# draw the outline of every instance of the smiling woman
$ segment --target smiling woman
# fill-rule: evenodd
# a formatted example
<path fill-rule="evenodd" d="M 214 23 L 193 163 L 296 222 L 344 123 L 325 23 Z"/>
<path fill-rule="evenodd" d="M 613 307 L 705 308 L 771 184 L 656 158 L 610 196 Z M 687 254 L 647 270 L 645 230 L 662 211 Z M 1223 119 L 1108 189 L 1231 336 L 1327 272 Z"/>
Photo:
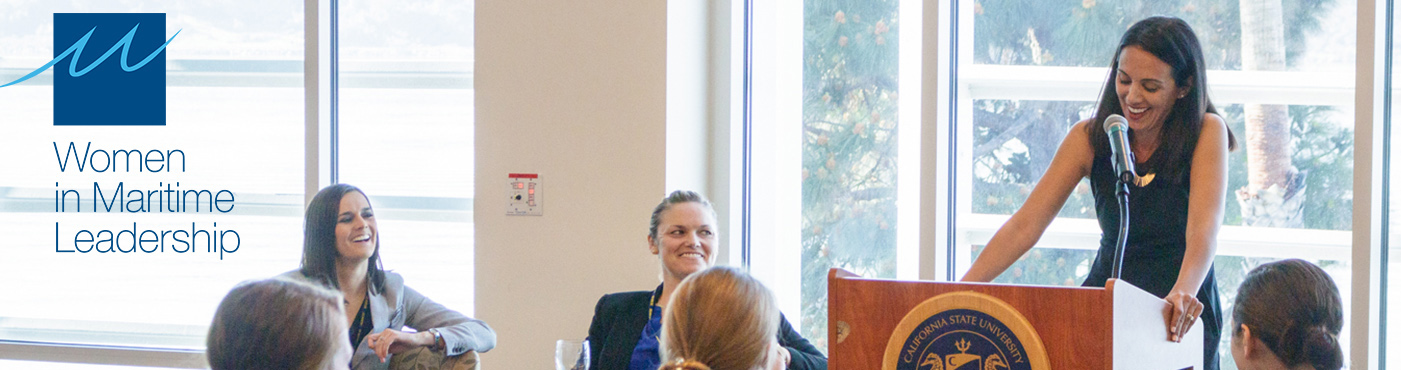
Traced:
<path fill-rule="evenodd" d="M 651 253 L 658 256 L 661 262 L 664 285 L 672 288 L 690 274 L 710 266 L 715 262 L 714 248 L 716 240 L 716 216 L 709 203 L 697 194 L 692 192 L 676 192 L 670 200 L 677 200 L 668 205 L 659 206 L 652 216 L 652 225 L 647 239 Z M 664 302 L 670 295 L 670 289 L 664 289 L 658 300 Z"/>
<path fill-rule="evenodd" d="M 659 343 L 663 310 L 678 285 L 689 276 L 714 265 L 718 236 L 716 215 L 709 201 L 698 193 L 691 191 L 674 191 L 653 209 L 647 239 L 649 251 L 658 256 L 662 283 L 653 290 L 609 294 L 602 297 L 597 304 L 589 332 L 591 370 L 620 370 L 657 369 L 660 364 Z M 780 324 L 776 333 L 776 341 L 786 350 L 777 352 L 784 357 L 789 369 L 825 369 L 827 358 L 794 330 L 784 317 L 780 317 Z"/>
<path fill-rule="evenodd" d="M 379 233 L 374 211 L 366 195 L 358 188 L 345 184 L 336 184 L 323 189 L 313 198 L 306 212 L 303 261 L 301 269 L 283 273 L 282 277 L 316 284 L 340 291 L 345 298 L 350 343 L 355 349 L 351 364 L 354 369 L 388 369 L 390 356 L 422 348 L 448 356 L 456 356 L 470 351 L 485 352 L 495 347 L 495 332 L 482 321 L 472 319 L 433 301 L 405 285 L 401 275 L 383 270 L 380 262 Z M 403 331 L 405 327 L 414 328 L 414 332 Z"/>
<path fill-rule="evenodd" d="M 1200 319 L 1204 337 L 1204 369 L 1218 369 L 1217 353 L 1222 319 L 1215 271 L 1216 235 L 1222 221 L 1226 183 L 1226 155 L 1236 141 L 1209 99 L 1202 51 L 1193 28 L 1179 18 L 1156 16 L 1139 21 L 1127 30 L 1118 44 L 1094 117 L 1074 124 L 1042 178 L 1017 212 L 998 230 L 962 280 L 990 282 L 1023 256 L 1040 238 L 1082 179 L 1089 178 L 1102 234 L 1098 252 L 1082 285 L 1103 287 L 1110 277 L 1128 282 L 1168 301 L 1174 308 L 1163 317 L 1169 323 L 1167 337 L 1176 342 Z M 1120 209 L 1116 207 L 1117 175 L 1110 166 L 1107 132 L 1100 124 L 1111 115 L 1127 115 L 1132 149 L 1136 157 L 1139 176 L 1155 175 L 1157 181 L 1134 187 L 1128 196 L 1128 231 L 1122 269 L 1112 266 L 1119 238 Z"/>

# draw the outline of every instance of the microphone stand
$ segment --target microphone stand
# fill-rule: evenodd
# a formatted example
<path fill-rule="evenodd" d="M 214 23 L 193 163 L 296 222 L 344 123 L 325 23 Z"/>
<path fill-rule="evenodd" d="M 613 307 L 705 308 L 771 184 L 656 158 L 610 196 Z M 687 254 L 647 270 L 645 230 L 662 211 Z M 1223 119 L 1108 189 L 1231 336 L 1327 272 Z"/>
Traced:
<path fill-rule="evenodd" d="M 1121 268 L 1126 247 L 1127 238 L 1129 230 L 1129 181 L 1125 180 L 1132 180 L 1136 175 L 1126 171 L 1119 176 L 1116 193 L 1119 204 L 1119 230 L 1115 246 L 1111 277 L 1114 279 L 1120 279 L 1121 273 Z"/>

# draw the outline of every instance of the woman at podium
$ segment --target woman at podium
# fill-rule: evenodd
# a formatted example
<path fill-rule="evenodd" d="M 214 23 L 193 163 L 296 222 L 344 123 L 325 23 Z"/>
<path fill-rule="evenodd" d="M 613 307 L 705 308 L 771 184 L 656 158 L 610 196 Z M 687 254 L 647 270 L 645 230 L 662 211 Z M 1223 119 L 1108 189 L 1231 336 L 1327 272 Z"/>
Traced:
<path fill-rule="evenodd" d="M 660 365 L 659 340 L 663 310 L 679 284 L 691 274 L 711 267 L 714 263 L 718 238 L 716 216 L 708 200 L 693 191 L 675 191 L 663 200 L 652 212 L 647 240 L 651 254 L 656 255 L 662 271 L 661 275 L 662 283 L 653 290 L 607 294 L 598 301 L 589 331 L 591 370 L 655 370 Z M 827 358 L 793 329 L 781 314 L 776 334 L 777 342 L 786 349 L 778 352 L 788 364 L 787 369 L 826 369 Z"/>
<path fill-rule="evenodd" d="M 1070 193 L 1083 178 L 1089 178 L 1096 206 L 1096 213 L 1103 235 L 1084 286 L 1104 286 L 1110 277 L 1119 232 L 1118 181 L 1112 146 L 1104 122 L 1116 115 L 1126 119 L 1133 172 L 1129 195 L 1129 228 L 1120 279 L 1165 299 L 1174 309 L 1167 315 L 1168 339 L 1176 341 L 1198 320 L 1204 325 L 1204 368 L 1218 369 L 1217 352 L 1221 327 L 1221 311 L 1213 265 L 1216 235 L 1222 221 L 1227 170 L 1226 154 L 1235 147 L 1235 139 L 1209 99 L 1202 51 L 1195 33 L 1183 20 L 1170 17 L 1150 17 L 1130 26 L 1118 45 L 1093 118 L 1076 123 L 1064 139 L 1047 171 L 1024 203 L 996 233 L 962 280 L 990 282 L 1033 246 L 1062 207 Z"/>

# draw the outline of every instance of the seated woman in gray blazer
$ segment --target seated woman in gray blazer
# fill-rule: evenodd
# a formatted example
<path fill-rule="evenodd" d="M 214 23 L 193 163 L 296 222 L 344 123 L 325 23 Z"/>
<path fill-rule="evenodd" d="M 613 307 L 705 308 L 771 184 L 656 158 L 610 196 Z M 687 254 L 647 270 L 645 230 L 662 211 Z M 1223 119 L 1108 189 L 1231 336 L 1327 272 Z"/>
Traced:
<path fill-rule="evenodd" d="M 695 272 L 711 267 L 714 263 L 718 237 L 715 211 L 704 197 L 692 191 L 674 191 L 653 210 L 647 239 L 650 252 L 657 256 L 662 272 L 662 283 L 653 290 L 607 294 L 598 301 L 589 331 L 591 370 L 655 370 L 660 366 L 659 339 L 663 310 L 680 282 Z M 783 349 L 776 352 L 785 368 L 791 370 L 818 370 L 827 368 L 827 357 L 797 333 L 780 313 L 774 337 Z"/>
<path fill-rule="evenodd" d="M 352 369 L 388 369 L 390 356 L 408 350 L 427 347 L 453 357 L 469 351 L 485 352 L 495 347 L 496 333 L 484 322 L 467 317 L 427 298 L 418 292 L 405 286 L 401 275 L 383 270 L 380 262 L 379 237 L 373 209 L 368 199 L 360 189 L 346 184 L 337 184 L 321 189 L 307 208 L 305 219 L 303 255 L 300 269 L 284 273 L 280 277 L 309 282 L 340 291 L 345 297 L 345 310 L 351 346 L 355 349 L 351 362 Z M 416 329 L 413 333 L 401 331 L 406 326 Z"/>

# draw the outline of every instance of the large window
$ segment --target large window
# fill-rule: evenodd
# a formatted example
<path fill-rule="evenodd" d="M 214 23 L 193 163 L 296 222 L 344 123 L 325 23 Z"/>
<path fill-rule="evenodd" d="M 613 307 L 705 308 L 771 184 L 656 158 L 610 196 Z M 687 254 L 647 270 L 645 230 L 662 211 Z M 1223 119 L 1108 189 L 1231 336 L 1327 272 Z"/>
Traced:
<path fill-rule="evenodd" d="M 1382 283 L 1381 290 L 1387 298 L 1382 302 L 1384 322 L 1393 323 L 1383 326 L 1381 352 L 1385 354 L 1401 354 L 1401 325 L 1394 324 L 1401 318 L 1401 304 L 1393 304 L 1401 295 L 1397 290 L 1401 285 L 1401 243 L 1401 209 L 1401 179 L 1395 175 L 1401 172 L 1401 161 L 1396 144 L 1401 137 L 1401 130 L 1397 126 L 1401 105 L 1398 99 L 1400 81 L 1396 76 L 1397 71 L 1401 69 L 1401 62 L 1392 56 L 1389 80 L 1390 100 L 1389 116 L 1385 118 L 1390 136 L 1384 137 L 1386 147 L 1385 169 L 1387 173 L 1387 196 L 1379 199 L 1386 201 L 1382 210 L 1387 216 L 1384 228 L 1388 249 L 1387 258 L 1380 261 L 1388 266 L 1386 278 Z M 1395 51 L 1401 44 L 1401 30 L 1396 29 L 1394 23 L 1390 47 Z M 1395 8 L 1390 16 L 1392 23 L 1401 15 L 1401 9 Z M 1381 364 L 1398 363 L 1401 358 L 1391 357 Z M 1380 136 L 1385 130 L 1374 133 Z M 1384 148 L 1374 148 L 1376 152 Z"/>
<path fill-rule="evenodd" d="M 167 121 L 164 127 L 53 126 L 53 73 L 68 73 L 65 62 L 24 83 L 0 89 L 0 105 L 6 127 L 0 148 L 0 207 L 0 229 L 7 237 L 0 254 L 0 269 L 10 282 L 0 300 L 0 340 L 195 349 L 203 349 L 205 330 L 220 299 L 229 288 L 243 280 L 271 276 L 298 266 L 303 194 L 303 162 L 302 3 L 262 1 L 217 4 L 171 0 L 128 5 L 104 1 L 42 2 L 7 2 L 0 5 L 5 20 L 0 25 L 0 80 L 12 81 L 53 59 L 53 13 L 149 12 L 167 13 L 164 38 L 181 31 L 167 50 Z M 79 230 L 134 230 L 235 231 L 226 241 L 239 243 L 236 253 L 207 252 L 201 247 L 189 253 L 55 253 L 55 249 L 71 249 Z M 93 213 L 94 184 L 109 198 L 120 182 L 124 191 L 167 189 L 231 191 L 236 199 L 232 212 Z M 182 150 L 185 164 L 173 172 L 127 172 L 124 166 L 108 172 L 93 172 L 104 157 L 98 156 L 86 171 L 77 171 L 72 164 L 60 173 L 54 147 L 66 152 L 70 141 L 80 153 L 91 143 L 92 150 Z M 55 212 L 55 190 L 75 190 L 64 204 L 68 212 Z M 89 45 L 83 61 L 88 64 L 111 45 Z M 118 241 L 131 245 L 132 236 Z"/>
<path fill-rule="evenodd" d="M 403 274 L 408 284 L 434 300 L 470 316 L 473 311 L 473 150 L 473 2 L 446 0 L 386 1 L 348 1 L 340 4 L 340 57 L 338 181 L 355 185 L 367 192 L 376 208 L 385 268 Z"/>
<path fill-rule="evenodd" d="M 0 202 L 0 231 L 9 237 L 0 249 L 0 270 L 13 281 L 0 299 L 0 344 L 26 343 L 47 348 L 151 349 L 159 353 L 199 354 L 215 307 L 230 287 L 245 280 L 269 277 L 300 266 L 305 189 L 324 187 L 330 181 L 352 183 L 367 192 L 377 209 L 385 267 L 404 275 L 409 285 L 435 300 L 470 316 L 473 312 L 473 89 L 473 10 L 471 1 L 258 1 L 221 4 L 168 0 L 129 5 L 102 1 L 0 3 L 0 84 L 12 81 L 53 59 L 53 13 L 166 13 L 166 38 L 181 31 L 167 49 L 167 122 L 165 127 L 53 127 L 53 73 L 67 73 L 67 61 L 24 83 L 0 89 L 0 107 L 7 127 L 0 146 Z M 148 253 L 55 253 L 50 231 L 57 221 L 60 250 L 78 229 L 142 230 L 191 229 L 238 232 L 237 252 Z M 166 185 L 188 190 L 228 190 L 237 198 L 233 212 L 92 213 L 90 196 L 96 181 L 107 194 L 119 182 L 128 190 L 164 190 Z M 93 150 L 182 150 L 187 170 L 160 173 L 58 170 L 53 145 L 66 152 L 69 141 L 81 152 L 90 141 Z M 306 108 L 308 88 L 324 103 L 332 98 L 332 90 L 303 78 L 307 40 L 329 46 L 334 38 L 338 46 L 312 55 L 339 71 L 335 88 L 339 99 L 310 131 Z M 86 358 L 59 354 L 56 358 L 26 357 L 22 359 L 189 367 L 204 365 L 190 356 L 127 356 L 135 359 Z M 323 34 L 305 35 L 305 9 L 314 6 L 324 11 L 317 21 L 326 26 L 336 17 L 338 28 L 322 27 Z M 60 206 L 82 207 L 82 212 L 55 212 L 55 190 L 76 189 L 82 198 Z M 87 64 L 111 45 L 89 46 L 82 61 Z M 308 142 L 324 144 L 308 158 Z"/>
<path fill-rule="evenodd" d="M 1351 286 L 1352 166 L 1353 111 L 1350 91 L 1355 50 L 1356 5 L 1328 0 L 1104 2 L 982 1 L 969 2 L 960 17 L 960 31 L 972 31 L 972 45 L 960 45 L 960 107 L 954 136 L 959 143 L 956 207 L 956 272 L 961 277 L 992 234 L 1025 200 L 1073 123 L 1092 117 L 1098 90 L 1103 86 L 1118 38 L 1129 25 L 1149 15 L 1173 15 L 1190 23 L 1203 44 L 1213 102 L 1238 140 L 1238 149 L 1229 156 L 1228 195 L 1215 266 L 1227 328 L 1235 292 L 1245 273 L 1259 264 L 1283 258 L 1304 258 L 1323 266 L 1339 285 L 1347 304 Z M 1041 242 L 995 281 L 1022 284 L 1078 285 L 1086 278 L 1101 236 L 1087 179 L 1075 190 Z M 1230 355 L 1221 356 L 1223 368 L 1235 368 Z M 1222 340 L 1220 354 L 1229 354 L 1229 340 Z"/>
<path fill-rule="evenodd" d="M 821 348 L 826 348 L 827 275 L 829 267 L 841 267 L 869 277 L 896 278 L 896 252 L 898 219 L 897 186 L 899 160 L 900 110 L 899 48 L 902 23 L 898 1 L 807 0 L 803 6 L 802 195 L 802 334 Z"/>
<path fill-rule="evenodd" d="M 904 122 L 918 122 L 919 84 L 903 80 L 918 73 L 920 6 L 918 1 L 872 1 L 810 0 L 799 3 L 755 3 L 753 112 L 751 124 L 755 151 L 751 179 L 754 208 L 753 270 L 777 291 L 781 307 L 801 334 L 823 350 L 827 349 L 827 275 L 829 268 L 843 268 L 866 276 L 888 278 L 915 278 L 914 233 L 917 228 L 918 171 L 910 171 L 918 163 L 919 127 Z"/>

